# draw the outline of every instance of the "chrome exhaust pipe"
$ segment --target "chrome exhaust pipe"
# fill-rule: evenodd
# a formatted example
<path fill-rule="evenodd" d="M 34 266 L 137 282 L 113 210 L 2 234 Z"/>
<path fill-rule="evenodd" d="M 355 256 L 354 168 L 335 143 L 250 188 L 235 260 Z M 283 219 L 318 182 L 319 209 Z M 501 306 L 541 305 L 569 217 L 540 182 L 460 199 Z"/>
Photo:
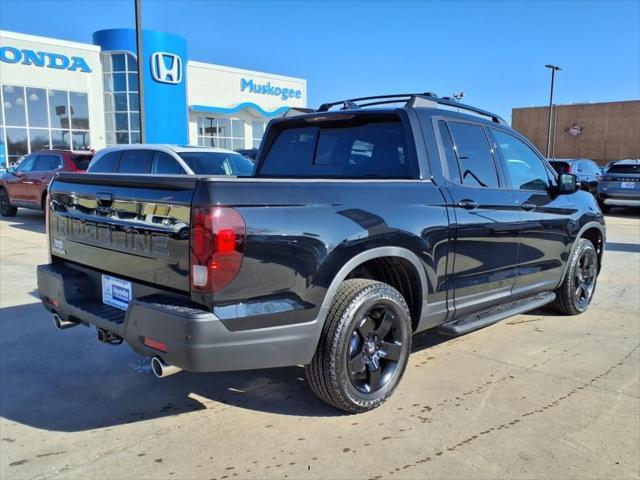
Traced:
<path fill-rule="evenodd" d="M 159 378 L 165 378 L 171 375 L 173 375 L 182 371 L 182 369 L 176 366 L 171 365 L 167 365 L 161 358 L 156 356 L 151 359 L 151 368 L 155 376 Z"/>
<path fill-rule="evenodd" d="M 61 330 L 71 328 L 76 326 L 80 324 L 70 321 L 66 321 L 61 318 L 57 313 L 53 313 L 53 318 L 54 324 L 56 328 Z"/>

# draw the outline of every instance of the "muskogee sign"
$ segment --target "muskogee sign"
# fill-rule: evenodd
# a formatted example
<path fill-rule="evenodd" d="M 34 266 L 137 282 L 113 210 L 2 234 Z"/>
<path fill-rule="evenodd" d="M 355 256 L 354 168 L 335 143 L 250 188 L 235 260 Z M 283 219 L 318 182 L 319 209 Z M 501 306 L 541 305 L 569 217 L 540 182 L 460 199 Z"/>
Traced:
<path fill-rule="evenodd" d="M 10 46 L 2 46 L 0 49 L 0 61 L 9 64 L 15 64 L 32 65 L 38 67 L 42 67 L 62 70 L 79 71 L 87 73 L 91 73 L 92 71 L 85 59 L 77 56 L 68 56 L 63 54 L 40 51 L 36 51 L 28 49 L 20 49 Z"/>
<path fill-rule="evenodd" d="M 280 97 L 281 100 L 287 100 L 292 98 L 299 99 L 302 97 L 302 91 L 298 89 L 294 89 L 276 86 L 270 82 L 267 82 L 263 84 L 259 84 L 252 79 L 241 78 L 241 92 L 248 91 L 248 92 L 257 94 Z"/>

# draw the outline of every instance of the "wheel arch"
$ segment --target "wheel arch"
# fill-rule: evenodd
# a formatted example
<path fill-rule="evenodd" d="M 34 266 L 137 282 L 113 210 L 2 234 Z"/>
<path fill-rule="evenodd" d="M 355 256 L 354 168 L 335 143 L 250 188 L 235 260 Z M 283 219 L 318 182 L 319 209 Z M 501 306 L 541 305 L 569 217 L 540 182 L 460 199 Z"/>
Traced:
<path fill-rule="evenodd" d="M 331 282 L 327 290 L 318 315 L 319 324 L 324 325 L 330 307 L 340 285 L 348 278 L 368 278 L 384 282 L 384 274 L 361 277 L 352 275 L 364 266 L 370 266 L 386 260 L 397 260 L 408 273 L 408 279 L 400 276 L 393 280 L 384 283 L 389 283 L 402 293 L 410 307 L 412 315 L 412 325 L 415 329 L 419 322 L 421 313 L 425 311 L 427 303 L 427 278 L 425 270 L 416 254 L 406 248 L 393 246 L 387 246 L 368 249 L 359 253 L 348 260 L 338 271 Z M 405 295 L 406 288 L 413 288 L 412 292 L 413 300 L 407 299 Z M 410 281 L 418 279 L 418 286 Z M 386 277 L 388 281 L 392 277 Z"/>
<path fill-rule="evenodd" d="M 596 221 L 591 221 L 582 226 L 577 234 L 567 257 L 567 261 L 564 266 L 562 276 L 558 285 L 561 285 L 569 268 L 569 260 L 577 247 L 578 239 L 585 238 L 591 241 L 596 249 L 598 257 L 598 269 L 601 269 L 603 254 L 605 249 L 606 237 L 606 231 L 604 225 Z"/>

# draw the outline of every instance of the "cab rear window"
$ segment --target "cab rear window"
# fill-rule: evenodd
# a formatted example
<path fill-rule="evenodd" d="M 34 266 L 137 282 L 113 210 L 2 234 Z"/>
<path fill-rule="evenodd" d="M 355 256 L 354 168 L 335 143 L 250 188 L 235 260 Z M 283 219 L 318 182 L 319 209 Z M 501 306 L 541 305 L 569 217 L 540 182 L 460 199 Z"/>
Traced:
<path fill-rule="evenodd" d="M 608 169 L 606 173 L 615 174 L 640 174 L 640 163 L 636 164 L 625 164 L 613 165 Z"/>
<path fill-rule="evenodd" d="M 415 178 L 417 173 L 412 156 L 407 147 L 407 140 L 403 125 L 399 119 L 391 119 L 386 116 L 384 120 L 375 120 L 343 123 L 337 122 L 321 125 L 303 125 L 282 129 L 273 141 L 261 165 L 259 175 L 270 177 L 372 178 L 401 179 Z"/>
<path fill-rule="evenodd" d="M 92 155 L 71 155 L 71 159 L 76 170 L 83 171 L 87 170 L 90 163 L 92 159 Z"/>

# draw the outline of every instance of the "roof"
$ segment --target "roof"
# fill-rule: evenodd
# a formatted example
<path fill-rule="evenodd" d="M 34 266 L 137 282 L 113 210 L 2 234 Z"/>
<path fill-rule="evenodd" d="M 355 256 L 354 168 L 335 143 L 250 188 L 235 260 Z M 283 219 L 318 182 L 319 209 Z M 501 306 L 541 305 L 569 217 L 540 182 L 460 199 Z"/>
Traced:
<path fill-rule="evenodd" d="M 106 151 L 142 149 L 140 150 L 154 150 L 177 153 L 198 152 L 225 153 L 237 153 L 231 150 L 215 147 L 190 146 L 188 145 L 162 144 L 121 144 L 119 145 L 115 145 L 101 150 L 101 152 Z"/>

